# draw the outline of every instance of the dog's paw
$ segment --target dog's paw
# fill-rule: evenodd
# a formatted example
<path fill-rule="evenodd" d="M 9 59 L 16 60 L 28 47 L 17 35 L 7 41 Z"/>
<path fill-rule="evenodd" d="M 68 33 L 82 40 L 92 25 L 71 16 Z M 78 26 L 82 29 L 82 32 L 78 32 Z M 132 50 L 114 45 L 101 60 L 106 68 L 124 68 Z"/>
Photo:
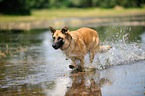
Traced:
<path fill-rule="evenodd" d="M 69 65 L 70 70 L 71 69 L 72 69 L 76 68 L 72 65 Z"/>

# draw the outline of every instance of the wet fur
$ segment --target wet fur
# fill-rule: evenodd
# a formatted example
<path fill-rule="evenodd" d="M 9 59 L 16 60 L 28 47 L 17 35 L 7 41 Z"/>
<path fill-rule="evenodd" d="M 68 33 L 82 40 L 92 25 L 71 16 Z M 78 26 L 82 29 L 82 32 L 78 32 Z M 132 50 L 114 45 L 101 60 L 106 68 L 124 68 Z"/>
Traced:
<path fill-rule="evenodd" d="M 70 31 L 69 32 L 68 27 L 65 27 L 60 30 L 55 30 L 54 28 L 50 27 L 49 27 L 51 31 L 53 39 L 54 37 L 55 39 L 53 45 L 54 45 L 59 42 L 58 38 L 63 38 L 63 43 L 60 48 L 57 49 L 61 49 L 66 56 L 72 60 L 74 68 L 81 69 L 85 68 L 84 67 L 84 58 L 87 53 L 89 53 L 90 57 L 90 63 L 92 63 L 94 58 L 94 55 L 98 52 L 104 52 L 102 51 L 107 50 L 111 48 L 108 44 L 108 46 L 99 46 L 99 38 L 98 34 L 95 30 L 88 28 L 84 27 L 74 31 Z M 56 49 L 55 47 L 54 49 Z"/>

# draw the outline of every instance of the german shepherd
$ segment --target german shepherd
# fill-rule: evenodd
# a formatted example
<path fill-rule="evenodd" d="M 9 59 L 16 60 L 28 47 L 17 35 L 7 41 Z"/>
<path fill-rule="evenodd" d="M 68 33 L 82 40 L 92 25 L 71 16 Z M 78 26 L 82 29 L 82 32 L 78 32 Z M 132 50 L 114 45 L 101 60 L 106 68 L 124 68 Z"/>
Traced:
<path fill-rule="evenodd" d="M 109 45 L 105 46 L 100 46 L 99 43 L 99 38 L 98 34 L 95 30 L 85 27 L 79 29 L 74 31 L 70 31 L 69 32 L 68 27 L 65 27 L 60 30 L 56 30 L 52 27 L 50 25 L 49 30 L 50 28 L 51 32 L 53 39 L 54 43 L 53 41 L 52 47 L 57 50 L 57 49 L 61 49 L 66 56 L 66 57 L 71 59 L 73 64 L 74 65 L 69 65 L 69 68 L 73 69 L 74 67 L 77 70 L 83 70 L 84 68 L 84 58 L 87 53 L 89 53 L 90 59 L 90 63 L 92 63 L 94 58 L 94 55 L 98 52 L 102 52 L 110 49 L 111 47 Z"/>

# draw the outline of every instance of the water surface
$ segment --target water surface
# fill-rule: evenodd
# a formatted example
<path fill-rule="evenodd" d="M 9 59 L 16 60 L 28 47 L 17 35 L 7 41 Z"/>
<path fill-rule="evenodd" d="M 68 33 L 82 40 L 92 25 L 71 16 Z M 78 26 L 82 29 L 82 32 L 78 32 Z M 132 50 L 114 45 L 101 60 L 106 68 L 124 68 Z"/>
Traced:
<path fill-rule="evenodd" d="M 113 48 L 106 53 L 100 53 L 96 54 L 94 61 L 91 65 L 89 62 L 89 57 L 90 56 L 86 55 L 85 60 L 85 67 L 92 67 L 98 69 L 94 71 L 75 74 L 76 73 L 71 73 L 71 69 L 68 68 L 69 64 L 71 64 L 71 61 L 66 59 L 65 55 L 59 50 L 55 50 L 51 47 L 52 43 L 52 37 L 50 31 L 36 32 L 30 32 L 14 33 L 10 32 L 6 33 L 0 33 L 0 50 L 1 54 L 0 59 L 0 94 L 3 96 L 9 96 L 18 95 L 26 96 L 30 95 L 47 96 L 63 96 L 78 95 L 86 94 L 91 95 L 114 96 L 144 96 L 145 84 L 145 69 L 144 71 L 145 65 L 145 27 L 139 26 L 107 26 L 105 27 L 93 27 L 98 33 L 100 37 L 100 45 L 111 45 Z M 74 30 L 73 28 L 69 30 Z"/>

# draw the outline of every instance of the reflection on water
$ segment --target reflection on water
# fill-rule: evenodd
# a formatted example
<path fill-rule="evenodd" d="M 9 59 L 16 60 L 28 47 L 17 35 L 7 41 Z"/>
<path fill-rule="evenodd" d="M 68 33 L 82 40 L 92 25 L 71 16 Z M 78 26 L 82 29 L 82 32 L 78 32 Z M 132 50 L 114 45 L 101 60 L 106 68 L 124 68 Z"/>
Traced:
<path fill-rule="evenodd" d="M 100 72 L 96 72 L 97 74 L 93 73 L 95 72 L 89 72 L 91 73 L 83 73 L 75 75 L 73 77 L 72 83 L 71 87 L 68 87 L 68 89 L 65 95 L 68 96 L 76 96 L 85 95 L 96 96 L 100 96 L 102 95 L 101 91 L 101 87 L 103 87 L 103 85 L 110 84 L 112 83 L 108 82 L 110 81 L 104 78 L 100 78 L 100 74 L 97 73 L 101 73 Z"/>
<path fill-rule="evenodd" d="M 92 72 L 81 73 L 75 74 L 77 73 L 72 73 L 68 66 L 71 63 L 70 60 L 66 60 L 65 55 L 59 50 L 55 50 L 51 47 L 52 43 L 52 37 L 49 31 L 37 33 L 18 33 L 14 34 L 10 33 L 0 33 L 0 82 L 0 94 L 6 96 L 21 95 L 28 96 L 26 95 L 51 96 L 65 96 L 63 95 L 70 96 L 76 94 L 92 95 L 96 94 L 104 96 L 108 96 L 108 94 L 112 96 L 117 96 L 118 94 L 130 96 L 134 95 L 138 96 L 144 94 L 145 73 L 144 69 L 145 67 L 144 63 L 145 55 L 145 45 L 144 34 L 145 28 L 140 26 L 133 27 L 119 26 L 109 26 L 105 27 L 98 27 L 93 29 L 97 30 L 100 36 L 101 45 L 105 45 L 107 44 L 112 46 L 113 48 L 106 53 L 100 54 L 96 54 L 95 60 L 94 60 L 93 64 L 89 64 L 88 55 L 85 58 L 85 65 L 89 67 L 96 67 L 100 69 Z M 115 65 L 123 64 L 120 66 L 115 66 Z M 105 66 L 113 66 L 109 68 Z M 107 68 L 102 70 L 100 68 Z"/>

